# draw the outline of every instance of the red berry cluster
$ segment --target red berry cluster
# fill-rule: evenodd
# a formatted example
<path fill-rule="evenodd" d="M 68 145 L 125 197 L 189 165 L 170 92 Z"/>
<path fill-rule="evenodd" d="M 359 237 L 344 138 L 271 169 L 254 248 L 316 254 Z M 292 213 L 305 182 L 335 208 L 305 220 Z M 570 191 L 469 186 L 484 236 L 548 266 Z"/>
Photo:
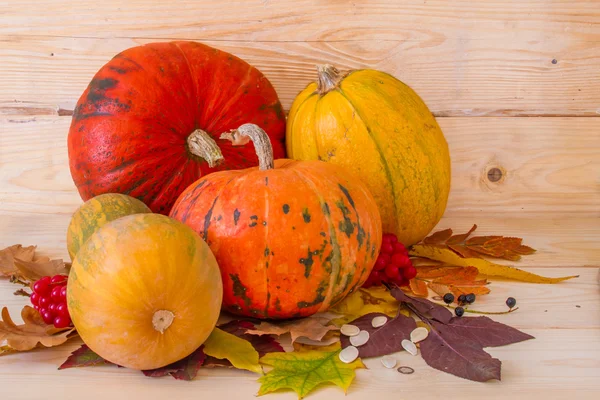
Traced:
<path fill-rule="evenodd" d="M 406 248 L 402 243 L 398 242 L 397 237 L 393 234 L 387 233 L 383 235 L 383 240 L 381 249 L 372 272 L 363 286 L 364 287 L 377 286 L 386 283 L 395 284 L 399 286 L 404 286 L 408 285 L 410 279 L 414 278 L 417 272 L 410 259 Z"/>
<path fill-rule="evenodd" d="M 30 299 L 34 307 L 40 314 L 46 324 L 52 324 L 57 328 L 64 328 L 71 325 L 71 320 L 66 302 L 67 276 L 63 275 L 56 275 L 52 277 L 46 276 L 41 278 L 33 284 L 33 292 Z"/>

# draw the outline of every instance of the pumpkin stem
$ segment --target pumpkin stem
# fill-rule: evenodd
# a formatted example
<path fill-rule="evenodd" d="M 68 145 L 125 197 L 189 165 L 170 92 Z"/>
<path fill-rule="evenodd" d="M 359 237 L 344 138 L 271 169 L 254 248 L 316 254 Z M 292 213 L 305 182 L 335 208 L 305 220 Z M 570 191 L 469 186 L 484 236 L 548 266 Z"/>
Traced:
<path fill-rule="evenodd" d="M 346 74 L 342 74 L 338 69 L 328 63 L 323 65 L 317 65 L 318 77 L 317 88 L 317 92 L 321 95 L 323 95 L 338 87 L 342 80 L 345 78 Z"/>
<path fill-rule="evenodd" d="M 244 124 L 236 129 L 221 134 L 220 138 L 228 140 L 232 143 L 233 146 L 242 146 L 246 144 L 251 140 L 254 144 L 255 150 L 259 160 L 259 170 L 268 170 L 274 168 L 274 161 L 272 145 L 268 136 L 265 131 L 255 124 Z"/>
<path fill-rule="evenodd" d="M 188 150 L 194 155 L 199 157 L 206 161 L 209 165 L 212 168 L 222 163 L 224 159 L 219 147 L 217 144 L 208 133 L 200 129 L 197 129 L 189 135 L 187 139 Z"/>
<path fill-rule="evenodd" d="M 154 329 L 162 334 L 170 327 L 174 319 L 175 315 L 171 311 L 165 310 L 160 310 L 155 312 L 152 318 L 152 322 Z"/>

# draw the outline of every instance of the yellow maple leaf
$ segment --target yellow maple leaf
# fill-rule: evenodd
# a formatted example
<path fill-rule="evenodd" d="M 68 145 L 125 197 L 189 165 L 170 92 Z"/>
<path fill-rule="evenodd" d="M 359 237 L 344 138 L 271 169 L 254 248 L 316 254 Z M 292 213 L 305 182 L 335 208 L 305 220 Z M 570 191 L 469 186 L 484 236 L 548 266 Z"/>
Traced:
<path fill-rule="evenodd" d="M 258 396 L 285 388 L 293 390 L 297 393 L 299 398 L 303 398 L 319 385 L 326 383 L 332 383 L 342 388 L 346 392 L 355 377 L 355 369 L 365 367 L 360 358 L 348 364 L 343 363 L 339 358 L 339 350 L 327 352 L 313 350 L 304 352 L 272 353 L 266 355 L 260 359 L 260 363 L 274 368 L 258 380 L 261 384 Z"/>
<path fill-rule="evenodd" d="M 430 245 L 423 244 L 412 246 L 410 250 L 411 255 L 430 259 L 457 266 L 467 267 L 472 266 L 477 268 L 480 274 L 490 276 L 501 277 L 525 282 L 536 283 L 555 283 L 574 278 L 579 276 L 569 276 L 557 278 L 553 278 L 545 277 L 525 271 L 512 267 L 493 263 L 483 259 L 475 258 L 462 258 L 451 250 Z"/>
<path fill-rule="evenodd" d="M 332 321 L 337 325 L 341 325 L 364 315 L 375 312 L 379 313 L 383 313 L 391 317 L 395 317 L 398 312 L 399 302 L 391 296 L 388 290 L 382 286 L 375 286 L 368 288 L 361 288 L 348 296 L 342 301 L 329 310 L 331 312 L 345 315 Z"/>
<path fill-rule="evenodd" d="M 253 372 L 262 373 L 262 369 L 259 363 L 259 354 L 252 345 L 248 341 L 226 332 L 216 327 L 205 342 L 203 350 L 206 355 L 214 357 L 218 359 L 228 359 L 235 368 L 248 370 Z"/>

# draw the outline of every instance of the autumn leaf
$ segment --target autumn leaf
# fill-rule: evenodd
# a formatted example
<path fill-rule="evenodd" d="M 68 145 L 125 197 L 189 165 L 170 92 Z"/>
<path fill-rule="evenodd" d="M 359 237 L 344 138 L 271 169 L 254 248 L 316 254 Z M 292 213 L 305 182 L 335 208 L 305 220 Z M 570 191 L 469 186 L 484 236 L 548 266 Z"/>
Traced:
<path fill-rule="evenodd" d="M 490 294 L 490 290 L 487 286 L 475 285 L 470 286 L 467 284 L 463 284 L 460 286 L 451 285 L 447 285 L 439 283 L 429 282 L 428 287 L 437 294 L 442 297 L 447 293 L 452 293 L 455 297 L 455 301 L 458 302 L 458 297 L 462 294 L 466 295 L 471 293 L 477 296 Z"/>
<path fill-rule="evenodd" d="M 532 336 L 517 330 L 511 327 L 494 321 L 486 317 L 461 317 L 453 319 L 446 324 L 435 321 L 428 321 L 431 329 L 427 338 L 420 343 L 421 355 L 428 365 L 441 371 L 474 381 L 484 382 L 493 379 L 501 380 L 501 364 L 500 360 L 493 358 L 482 349 L 486 347 L 495 347 L 519 342 L 533 338 Z"/>
<path fill-rule="evenodd" d="M 176 379 L 179 380 L 191 381 L 196 377 L 199 370 L 202 366 L 205 360 L 206 356 L 203 350 L 203 345 L 191 354 L 183 359 L 167 366 L 151 370 L 146 370 L 142 371 L 147 377 L 161 377 L 170 375 Z"/>
<path fill-rule="evenodd" d="M 431 316 L 431 318 L 443 323 L 447 323 L 452 317 L 452 313 L 445 307 L 434 303 L 424 298 L 413 297 L 407 296 L 399 287 L 395 287 L 390 290 L 390 294 L 399 301 L 411 305 L 420 313 L 427 316 Z"/>
<path fill-rule="evenodd" d="M 204 353 L 209 356 L 219 359 L 227 359 L 235 368 L 248 370 L 253 372 L 262 373 L 262 370 L 259 364 L 259 355 L 257 351 L 250 342 L 216 327 L 204 344 Z"/>
<path fill-rule="evenodd" d="M 317 341 L 305 338 L 300 338 L 296 341 L 292 343 L 294 351 L 306 351 L 311 350 L 328 351 L 332 351 L 336 349 L 340 348 L 340 331 L 330 331 L 319 341 Z"/>
<path fill-rule="evenodd" d="M 14 264 L 17 269 L 17 275 L 31 282 L 33 282 L 45 276 L 64 275 L 68 275 L 69 270 L 65 263 L 61 259 L 51 260 L 47 257 L 42 257 L 33 261 L 24 261 L 17 258 L 14 260 Z"/>
<path fill-rule="evenodd" d="M 346 297 L 343 301 L 333 307 L 328 311 L 339 314 L 344 316 L 331 321 L 339 326 L 347 322 L 355 319 L 363 315 L 374 312 L 381 312 L 393 318 L 397 313 L 399 305 L 398 301 L 392 297 L 387 289 L 382 286 L 375 286 L 368 288 L 361 288 Z"/>
<path fill-rule="evenodd" d="M 468 238 L 476 229 L 478 225 L 474 225 L 468 233 L 451 236 L 453 231 L 449 229 L 441 231 L 435 233 L 423 240 L 423 244 L 434 245 L 440 248 L 448 248 L 464 258 L 481 258 L 483 256 L 506 259 L 512 261 L 519 261 L 522 255 L 526 255 L 533 254 L 536 250 L 530 247 L 522 245 L 522 239 L 514 237 L 507 237 L 495 235 Z"/>
<path fill-rule="evenodd" d="M 46 347 L 51 347 L 60 345 L 64 343 L 70 338 L 69 335 L 75 330 L 72 328 L 66 328 L 60 329 L 50 325 L 45 324 L 37 311 L 31 307 L 25 306 L 21 312 L 21 316 L 24 322 L 24 325 L 16 325 L 12 320 L 6 307 L 2 309 L 0 325 L 0 342 L 6 340 L 9 347 L 18 351 L 28 351 L 40 344 Z"/>
<path fill-rule="evenodd" d="M 429 293 L 427 285 L 427 281 L 418 278 L 414 278 L 409 281 L 409 286 L 411 291 L 416 295 L 420 297 L 427 297 Z"/>
<path fill-rule="evenodd" d="M 60 370 L 70 368 L 83 367 L 103 365 L 112 365 L 112 363 L 104 359 L 90 349 L 87 345 L 83 344 L 80 348 L 71 353 L 71 354 L 67 359 L 58 369 Z"/>
<path fill-rule="evenodd" d="M 219 329 L 248 341 L 258 353 L 260 357 L 273 352 L 284 352 L 283 348 L 272 336 L 266 335 L 259 336 L 257 335 L 251 335 L 246 333 L 249 329 L 254 329 L 255 325 L 251 321 L 235 320 L 219 326 Z M 229 360 L 225 359 L 219 359 L 211 356 L 207 356 L 202 367 L 228 367 L 233 368 L 233 366 Z"/>
<path fill-rule="evenodd" d="M 258 396 L 282 389 L 290 389 L 295 391 L 299 398 L 303 398 L 318 386 L 327 383 L 332 383 L 342 388 L 346 392 L 355 377 L 355 368 L 366 368 L 360 359 L 348 364 L 343 363 L 339 358 L 339 350 L 327 352 L 317 351 L 278 353 L 268 354 L 260 359 L 260 363 L 274 368 L 258 380 L 261 384 Z"/>
<path fill-rule="evenodd" d="M 14 264 L 15 259 L 18 258 L 23 261 L 32 261 L 35 254 L 35 250 L 36 246 L 32 246 L 24 247 L 19 244 L 15 244 L 17 245 L 10 246 L 0 251 L 0 276 L 10 277 L 12 275 L 18 272 L 17 268 Z"/>
<path fill-rule="evenodd" d="M 325 318 L 313 317 L 308 317 L 295 320 L 276 323 L 262 322 L 253 329 L 248 330 L 247 333 L 253 335 L 275 335 L 279 336 L 290 332 L 292 342 L 294 342 L 300 337 L 304 337 L 318 341 L 322 339 L 326 333 L 332 330 L 338 330 L 339 328 L 334 325 L 328 325 L 329 320 Z"/>
<path fill-rule="evenodd" d="M 409 317 L 399 314 L 394 318 L 387 321 L 383 326 L 376 328 L 372 326 L 372 319 L 379 316 L 385 316 L 385 314 L 377 313 L 372 313 L 361 317 L 351 322 L 351 324 L 356 326 L 362 330 L 369 332 L 369 340 L 363 345 L 358 348 L 359 352 L 359 356 L 364 358 L 382 356 L 403 350 L 402 341 L 410 339 L 410 334 L 417 326 L 413 317 Z M 351 345 L 349 337 L 343 335 L 340 337 L 342 348 L 345 348 Z"/>
<path fill-rule="evenodd" d="M 471 258 L 462 258 L 451 250 L 427 245 L 415 245 L 411 247 L 410 254 L 415 256 L 424 257 L 450 264 L 464 267 L 473 266 L 477 268 L 480 274 L 534 283 L 555 283 L 574 278 L 579 276 L 569 276 L 557 278 L 548 278 L 512 267 L 496 264 L 483 259 Z"/>

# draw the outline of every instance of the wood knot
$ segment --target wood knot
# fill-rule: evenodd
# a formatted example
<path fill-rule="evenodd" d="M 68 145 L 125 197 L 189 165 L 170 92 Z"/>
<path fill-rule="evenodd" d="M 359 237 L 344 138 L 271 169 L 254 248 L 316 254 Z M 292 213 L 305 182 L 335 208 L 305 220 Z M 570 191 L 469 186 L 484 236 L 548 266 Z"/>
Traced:
<path fill-rule="evenodd" d="M 494 167 L 488 171 L 487 176 L 489 181 L 495 183 L 501 180 L 503 176 L 503 172 L 500 168 Z"/>

